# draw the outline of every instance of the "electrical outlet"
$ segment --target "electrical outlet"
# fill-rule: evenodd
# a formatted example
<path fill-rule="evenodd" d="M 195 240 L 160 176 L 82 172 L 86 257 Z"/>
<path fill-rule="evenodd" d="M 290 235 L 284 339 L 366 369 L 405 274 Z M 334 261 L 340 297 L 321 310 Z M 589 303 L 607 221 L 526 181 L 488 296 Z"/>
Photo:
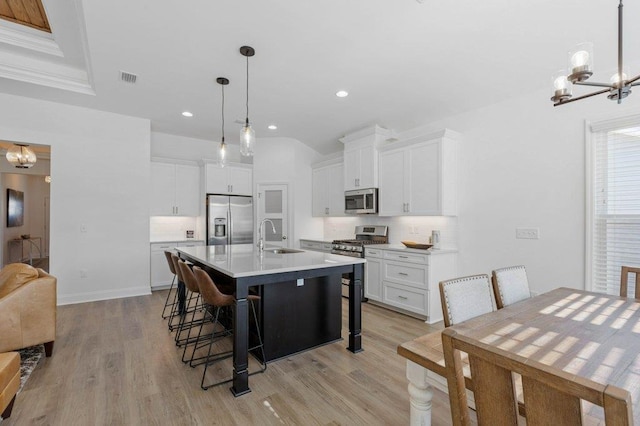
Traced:
<path fill-rule="evenodd" d="M 304 286 L 304 279 L 300 278 L 301 279 L 297 279 L 297 283 L 296 283 L 298 287 Z"/>
<path fill-rule="evenodd" d="M 80 232 L 82 233 L 86 233 L 87 231 L 87 225 L 85 224 L 81 224 L 80 227 Z"/>
<path fill-rule="evenodd" d="M 538 239 L 540 238 L 539 233 L 540 233 L 539 228 L 516 228 L 516 239 Z"/>
<path fill-rule="evenodd" d="M 80 278 L 87 278 L 87 270 L 85 269 L 81 269 L 80 272 Z"/>

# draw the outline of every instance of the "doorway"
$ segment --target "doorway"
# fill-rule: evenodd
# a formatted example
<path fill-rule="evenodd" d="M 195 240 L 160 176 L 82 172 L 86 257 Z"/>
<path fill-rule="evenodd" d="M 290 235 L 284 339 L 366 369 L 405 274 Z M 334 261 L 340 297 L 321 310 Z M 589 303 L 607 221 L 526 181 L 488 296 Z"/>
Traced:
<path fill-rule="evenodd" d="M 289 247 L 291 236 L 288 210 L 288 184 L 259 184 L 257 186 L 257 223 L 259 224 L 264 219 L 270 219 L 273 223 L 276 231 L 274 234 L 268 223 L 264 226 L 263 233 L 265 245 L 276 247 Z M 257 235 L 256 242 L 261 236 Z"/>
<path fill-rule="evenodd" d="M 6 152 L 14 143 L 0 140 L 0 222 L 0 266 L 21 262 L 49 271 L 49 255 L 50 233 L 49 217 L 50 195 L 50 147 L 41 145 L 27 145 L 35 152 L 37 159 L 33 166 L 26 168 L 16 168 L 5 159 Z M 11 193 L 13 205 L 10 206 L 9 195 Z M 13 214 L 9 220 L 10 209 Z"/>

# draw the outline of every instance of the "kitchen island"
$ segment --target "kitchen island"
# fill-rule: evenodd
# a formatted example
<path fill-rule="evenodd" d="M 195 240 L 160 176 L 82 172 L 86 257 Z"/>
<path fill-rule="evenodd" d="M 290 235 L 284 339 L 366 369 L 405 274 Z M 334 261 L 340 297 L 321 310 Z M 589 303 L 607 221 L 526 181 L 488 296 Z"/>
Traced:
<path fill-rule="evenodd" d="M 361 293 L 364 259 L 311 251 L 266 249 L 261 254 L 253 244 L 193 247 L 176 248 L 180 257 L 202 267 L 218 282 L 233 286 L 235 290 L 236 301 L 233 311 L 233 384 L 231 390 L 236 397 L 251 391 L 248 384 L 249 310 L 247 298 L 250 287 L 258 287 L 268 304 L 261 303 L 260 321 L 269 321 L 279 314 L 282 319 L 282 310 L 292 307 L 292 301 L 286 294 L 296 287 L 309 286 L 306 288 L 323 287 L 322 291 L 314 293 L 312 302 L 329 308 L 322 310 L 323 317 L 315 318 L 316 323 L 333 323 L 337 318 L 339 327 L 341 322 L 341 312 L 330 308 L 336 304 L 331 295 L 340 293 L 342 274 L 349 274 L 352 284 L 349 289 L 349 334 L 347 350 L 356 353 L 362 351 L 361 338 Z M 289 325 L 295 332 L 288 335 L 290 340 L 298 334 L 299 344 L 287 346 L 293 353 L 316 346 L 332 336 L 331 332 L 322 334 L 317 341 L 295 331 L 295 327 L 305 323 L 297 318 L 289 318 Z M 277 357 L 284 356 L 282 347 L 273 350 Z"/>

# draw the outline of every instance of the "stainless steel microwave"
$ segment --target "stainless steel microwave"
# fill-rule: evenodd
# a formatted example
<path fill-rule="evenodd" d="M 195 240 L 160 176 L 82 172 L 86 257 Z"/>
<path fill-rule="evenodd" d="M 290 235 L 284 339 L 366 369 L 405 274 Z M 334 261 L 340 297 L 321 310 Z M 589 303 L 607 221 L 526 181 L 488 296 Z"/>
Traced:
<path fill-rule="evenodd" d="M 378 213 L 378 188 L 369 188 L 367 189 L 345 191 L 345 214 L 374 214 Z"/>

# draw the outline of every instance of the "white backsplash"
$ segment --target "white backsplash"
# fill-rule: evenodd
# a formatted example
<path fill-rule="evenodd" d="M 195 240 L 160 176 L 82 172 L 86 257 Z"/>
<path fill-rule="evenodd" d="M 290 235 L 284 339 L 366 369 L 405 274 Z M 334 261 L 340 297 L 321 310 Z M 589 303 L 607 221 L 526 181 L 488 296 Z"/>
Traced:
<path fill-rule="evenodd" d="M 194 230 L 195 239 L 204 239 L 204 232 L 198 228 L 198 217 L 182 217 L 160 216 L 155 216 L 150 218 L 150 237 L 151 241 L 163 241 L 186 240 L 186 230 Z"/>
<path fill-rule="evenodd" d="M 413 241 L 419 243 L 428 243 L 431 236 L 432 230 L 439 230 L 441 234 L 441 248 L 458 248 L 458 224 L 457 217 L 439 216 L 418 216 L 384 217 L 363 215 L 351 217 L 333 217 L 324 219 L 324 240 L 354 238 L 354 230 L 357 225 L 385 225 L 389 227 L 389 243 L 398 244 L 402 241 Z"/>

